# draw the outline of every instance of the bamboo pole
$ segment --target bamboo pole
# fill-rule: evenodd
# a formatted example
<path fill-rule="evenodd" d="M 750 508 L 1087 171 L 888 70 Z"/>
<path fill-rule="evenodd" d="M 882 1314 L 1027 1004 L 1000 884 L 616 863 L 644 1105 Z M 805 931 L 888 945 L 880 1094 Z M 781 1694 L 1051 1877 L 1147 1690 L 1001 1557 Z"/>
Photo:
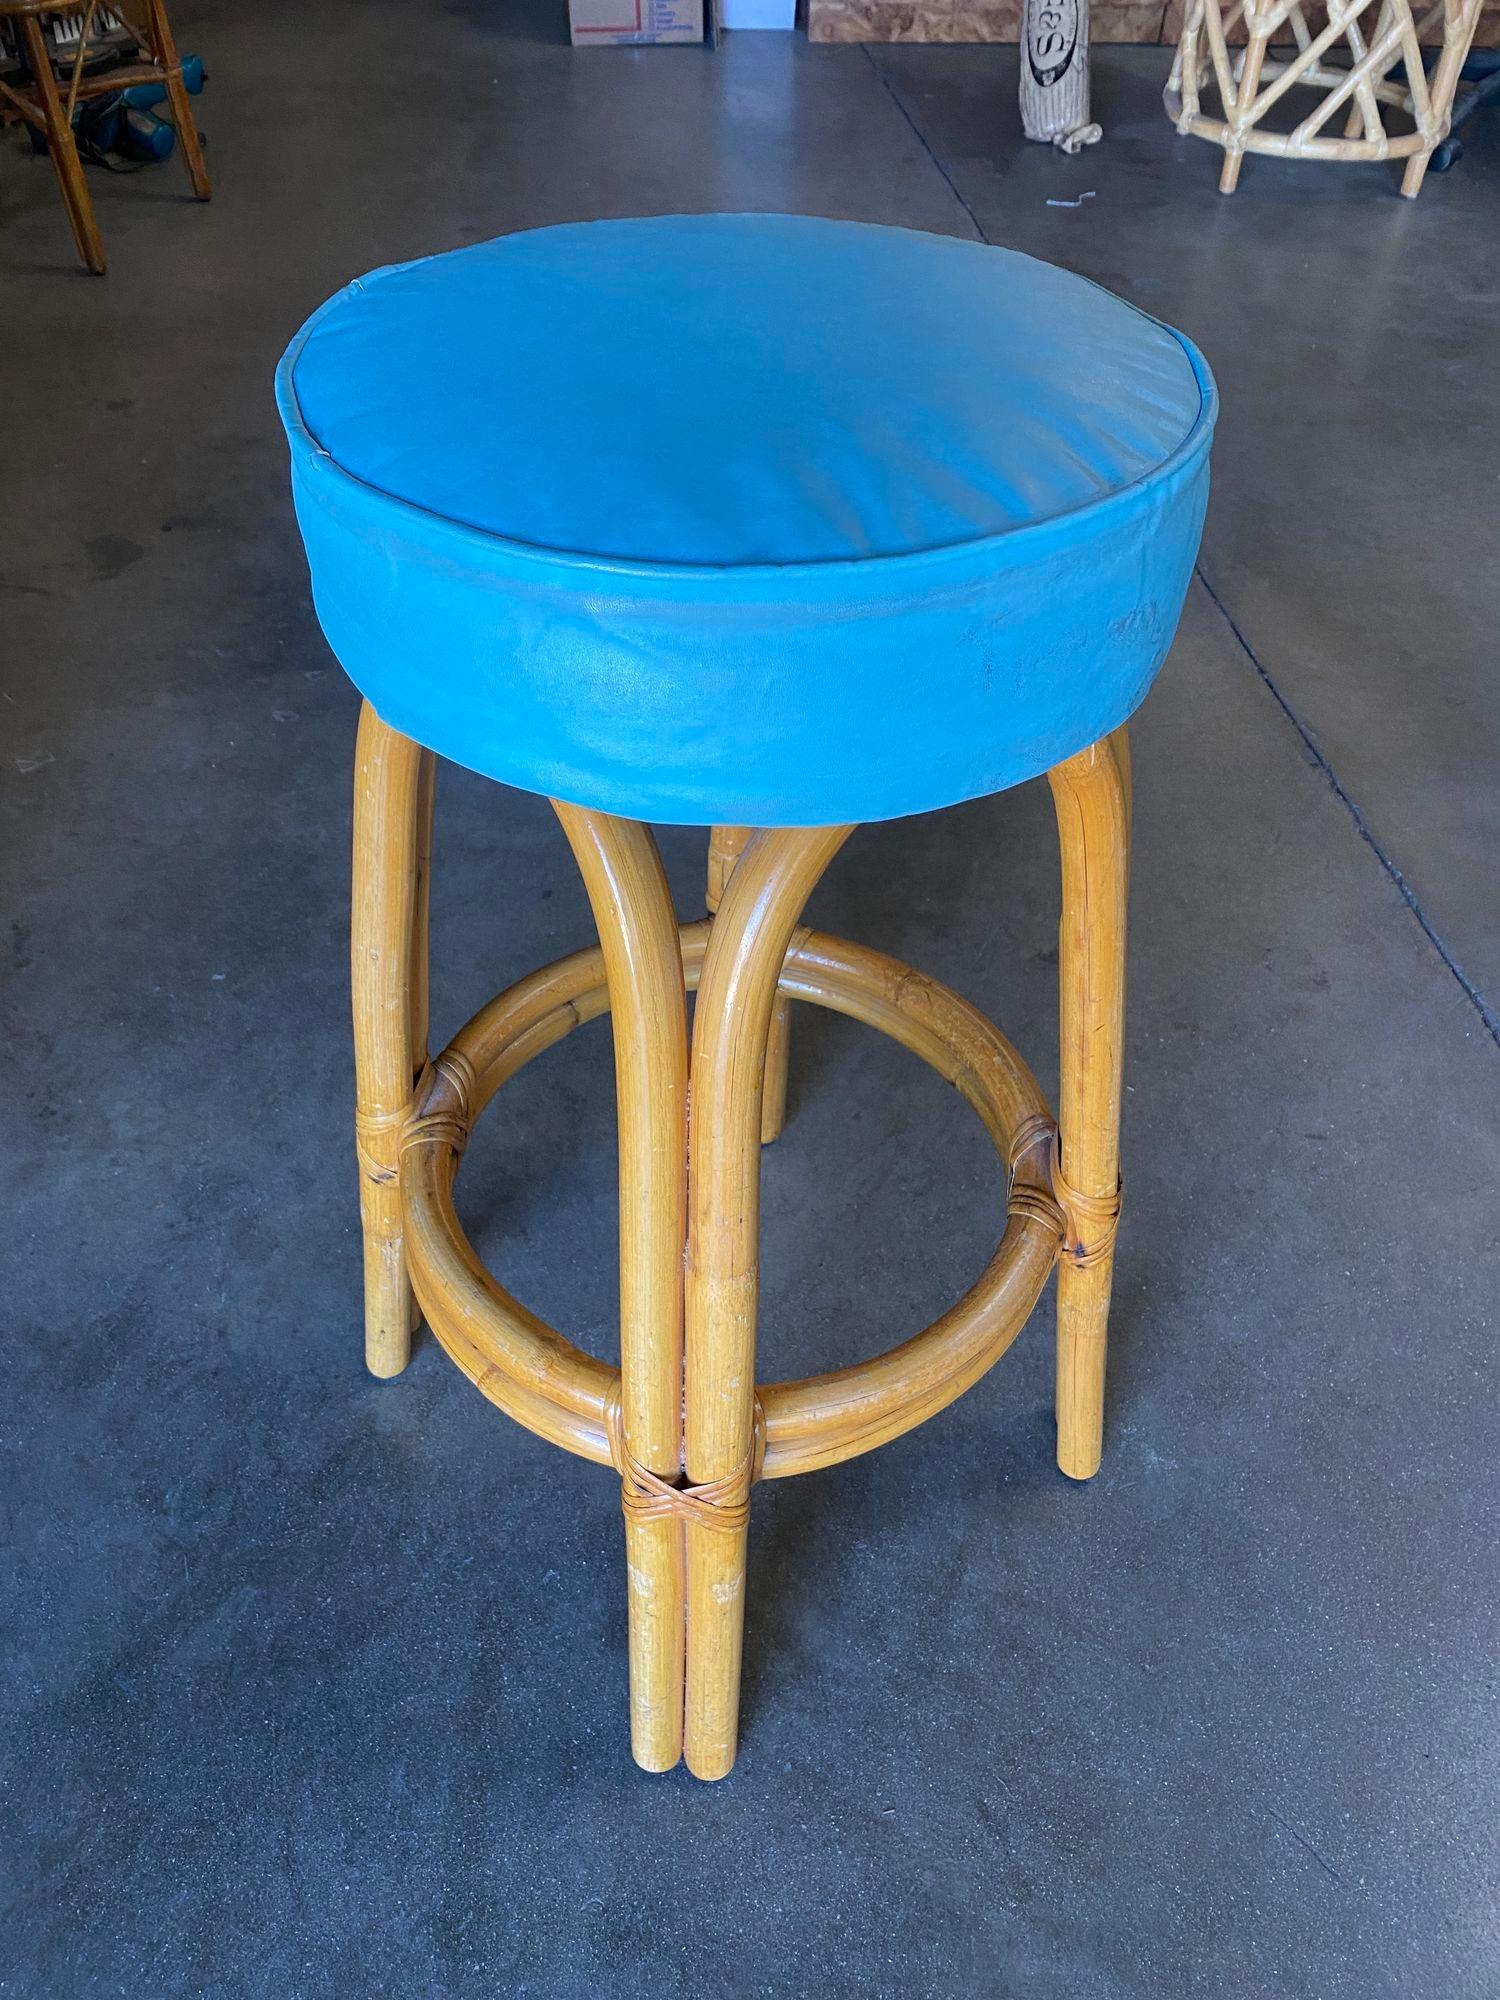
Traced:
<path fill-rule="evenodd" d="M 1127 735 L 1123 728 L 1048 772 L 1058 822 L 1062 869 L 1062 913 L 1060 927 L 1060 1163 L 1062 1184 L 1076 1194 L 1082 1213 L 1099 1212 L 1094 1240 L 1073 1245 L 1059 1263 L 1057 1294 L 1057 1380 L 1058 1464 L 1072 1478 L 1089 1479 L 1099 1466 L 1102 1449 L 1106 1341 L 1113 1268 L 1113 1231 L 1102 1212 L 1119 1196 L 1119 1131 L 1123 1069 L 1126 923 L 1131 811 L 1131 779 Z"/>
<path fill-rule="evenodd" d="M 411 1100 L 419 1061 L 417 1028 L 419 1015 L 425 1044 L 425 1001 L 415 1004 L 418 829 L 424 753 L 416 743 L 388 728 L 367 702 L 361 709 L 356 752 L 351 929 L 351 974 L 356 1074 L 356 1142 L 359 1160 L 364 1258 L 366 1363 L 372 1373 L 385 1379 L 402 1372 L 410 1358 L 415 1305 L 405 1263 L 399 1164 L 400 1129 Z"/>
<path fill-rule="evenodd" d="M 777 982 L 800 912 L 816 882 L 852 828 L 770 829 L 756 833 L 735 865 L 713 924 L 700 980 L 693 1035 L 686 1305 L 686 1468 L 689 1485 L 721 1488 L 721 1520 L 690 1519 L 687 1525 L 687 1642 L 684 1756 L 696 1776 L 713 1779 L 728 1774 L 736 1749 L 748 1515 L 728 1489 L 742 1482 L 745 1500 L 756 1471 L 755 1337 L 758 1291 L 759 1157 L 762 1066 Z"/>
<path fill-rule="evenodd" d="M 780 1136 L 785 1124 L 790 1043 L 790 1000 L 779 992 L 773 1005 L 765 1055 L 761 1102 L 761 1144 L 771 1144 Z M 710 913 L 716 913 L 734 866 L 755 830 L 747 827 L 715 826 L 711 832 L 708 861 L 706 902 Z"/>
<path fill-rule="evenodd" d="M 630 1458 L 669 1483 L 679 1478 L 682 1460 L 682 1337 L 686 1188 L 688 1059 L 686 997 L 677 924 L 659 852 L 649 829 L 639 824 L 553 801 L 585 882 L 601 939 L 615 1049 L 619 1160 L 621 1413 L 623 1450 Z M 675 1766 L 682 1751 L 684 1630 L 683 1528 L 671 1514 L 646 1518 L 626 1510 L 626 1525 L 633 1755 L 642 1768 L 659 1772 Z"/>

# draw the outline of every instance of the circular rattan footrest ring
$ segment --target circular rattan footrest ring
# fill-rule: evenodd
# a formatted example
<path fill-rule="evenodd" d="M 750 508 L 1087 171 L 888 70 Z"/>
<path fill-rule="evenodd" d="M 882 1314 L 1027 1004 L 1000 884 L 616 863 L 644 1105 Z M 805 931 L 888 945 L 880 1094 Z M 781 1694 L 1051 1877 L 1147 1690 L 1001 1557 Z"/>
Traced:
<path fill-rule="evenodd" d="M 759 1388 L 765 1430 L 763 1478 L 783 1477 L 854 1457 L 916 1426 L 970 1388 L 1017 1337 L 1065 1244 L 1076 1239 L 1053 1182 L 1055 1127 L 1032 1072 L 995 1027 L 951 990 L 876 951 L 816 933 L 798 932 L 778 982 L 783 994 L 849 1015 L 895 1038 L 951 1082 L 973 1107 L 1007 1166 L 1009 1189 L 1005 1232 L 987 1267 L 962 1299 L 924 1331 L 887 1352 L 828 1374 Z M 477 1258 L 458 1221 L 451 1193 L 466 1133 L 489 1100 L 522 1066 L 581 1023 L 609 1011 L 602 952 L 596 946 L 570 955 L 518 982 L 482 1009 L 423 1074 L 401 1136 L 401 1175 L 406 1253 L 416 1297 L 438 1342 L 490 1400 L 539 1435 L 597 1463 L 612 1464 L 611 1415 L 619 1394 L 619 1371 L 581 1351 L 511 1296 Z M 709 926 L 698 922 L 680 930 L 686 982 L 696 988 Z"/>

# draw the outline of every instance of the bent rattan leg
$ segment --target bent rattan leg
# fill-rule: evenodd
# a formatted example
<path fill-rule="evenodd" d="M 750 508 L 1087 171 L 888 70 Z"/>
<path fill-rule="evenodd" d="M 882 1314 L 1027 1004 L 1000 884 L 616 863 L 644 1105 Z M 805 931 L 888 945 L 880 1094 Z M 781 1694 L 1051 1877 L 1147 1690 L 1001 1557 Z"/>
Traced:
<path fill-rule="evenodd" d="M 807 896 L 851 829 L 772 829 L 754 834 L 729 879 L 711 933 L 699 986 L 692 1045 L 686 1288 L 686 1471 L 690 1488 L 712 1488 L 713 1502 L 687 1518 L 687 1636 L 684 1758 L 700 1778 L 721 1778 L 733 1765 L 736 1750 L 749 1494 L 762 1444 L 755 1396 L 755 1343 L 758 1290 L 759 1155 L 764 1054 L 781 968 Z"/>
<path fill-rule="evenodd" d="M 1060 930 L 1060 1166 L 1080 1227 L 1076 1240 L 1064 1246 L 1057 1279 L 1057 1383 L 1058 1465 L 1073 1479 L 1091 1478 L 1101 1460 L 1106 1346 L 1119 1185 L 1119 1133 L 1123 1062 L 1125 950 L 1131 807 L 1130 762 L 1124 727 L 1049 772 L 1059 830 L 1062 867 L 1062 914 Z"/>
<path fill-rule="evenodd" d="M 770 1144 L 779 1137 L 785 1124 L 790 1037 L 790 999 L 778 993 L 774 1003 L 766 1047 L 761 1102 L 761 1143 Z M 719 826 L 712 828 L 707 869 L 707 906 L 711 914 L 717 911 L 732 870 L 755 829 L 745 827 Z"/>
<path fill-rule="evenodd" d="M 426 896 L 418 891 L 419 828 L 432 796 L 432 757 L 414 742 L 387 727 L 366 702 L 361 711 L 356 755 L 351 940 L 351 970 L 356 1066 L 356 1141 L 359 1160 L 364 1255 L 366 1364 L 374 1375 L 391 1378 L 409 1362 L 415 1307 L 404 1258 L 398 1147 L 401 1126 L 426 1052 L 426 947 L 417 936 L 417 913 Z"/>
<path fill-rule="evenodd" d="M 682 1454 L 682 1270 L 685 1237 L 688 1067 L 686 996 L 677 922 L 656 843 L 647 827 L 554 801 L 584 879 L 602 943 L 615 1048 L 619 1147 L 621 1401 L 615 1445 L 624 1483 L 629 1618 L 632 1749 L 638 1765 L 664 1771 L 677 1763 L 682 1751 L 685 1624 L 682 1522 L 636 1469 L 669 1483 L 679 1480 Z"/>

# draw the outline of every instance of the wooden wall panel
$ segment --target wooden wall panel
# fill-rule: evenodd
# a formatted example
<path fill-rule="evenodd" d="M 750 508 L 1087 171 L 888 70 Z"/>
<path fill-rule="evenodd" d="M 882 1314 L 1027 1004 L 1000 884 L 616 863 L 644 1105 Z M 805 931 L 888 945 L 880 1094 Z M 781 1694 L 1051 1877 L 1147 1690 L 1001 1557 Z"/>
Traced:
<path fill-rule="evenodd" d="M 808 35 L 815 42 L 1009 43 L 1018 39 L 1021 0 L 808 0 Z M 1091 0 L 1090 31 L 1093 43 L 1174 44 L 1181 29 L 1183 0 Z M 1475 47 L 1500 47 L 1500 0 L 1486 0 Z"/>

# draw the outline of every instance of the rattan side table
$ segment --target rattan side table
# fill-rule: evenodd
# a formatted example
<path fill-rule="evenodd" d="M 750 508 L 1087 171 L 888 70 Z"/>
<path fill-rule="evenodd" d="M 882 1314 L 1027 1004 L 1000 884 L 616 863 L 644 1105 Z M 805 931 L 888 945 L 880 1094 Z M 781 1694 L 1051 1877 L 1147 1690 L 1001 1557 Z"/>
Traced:
<path fill-rule="evenodd" d="M 1420 190 L 1430 157 L 1448 133 L 1459 77 L 1479 19 L 1481 0 L 1446 0 L 1416 16 L 1408 0 L 1353 0 L 1353 4 L 1331 4 L 1310 23 L 1301 0 L 1190 0 L 1164 101 L 1178 132 L 1207 138 L 1225 149 L 1219 190 L 1233 192 L 1246 151 L 1292 158 L 1350 162 L 1405 159 L 1400 193 L 1413 199 Z M 1422 49 L 1436 40 L 1441 50 L 1429 74 Z M 1296 123 L 1288 120 L 1288 104 L 1307 103 Z M 1399 116 L 1398 129 L 1388 132 L 1385 120 L 1393 109 Z M 1242 29 L 1246 46 L 1231 48 L 1231 38 Z M 1328 130 L 1343 113 L 1342 133 Z M 1284 44 L 1287 51 L 1273 58 L 1269 51 Z"/>

